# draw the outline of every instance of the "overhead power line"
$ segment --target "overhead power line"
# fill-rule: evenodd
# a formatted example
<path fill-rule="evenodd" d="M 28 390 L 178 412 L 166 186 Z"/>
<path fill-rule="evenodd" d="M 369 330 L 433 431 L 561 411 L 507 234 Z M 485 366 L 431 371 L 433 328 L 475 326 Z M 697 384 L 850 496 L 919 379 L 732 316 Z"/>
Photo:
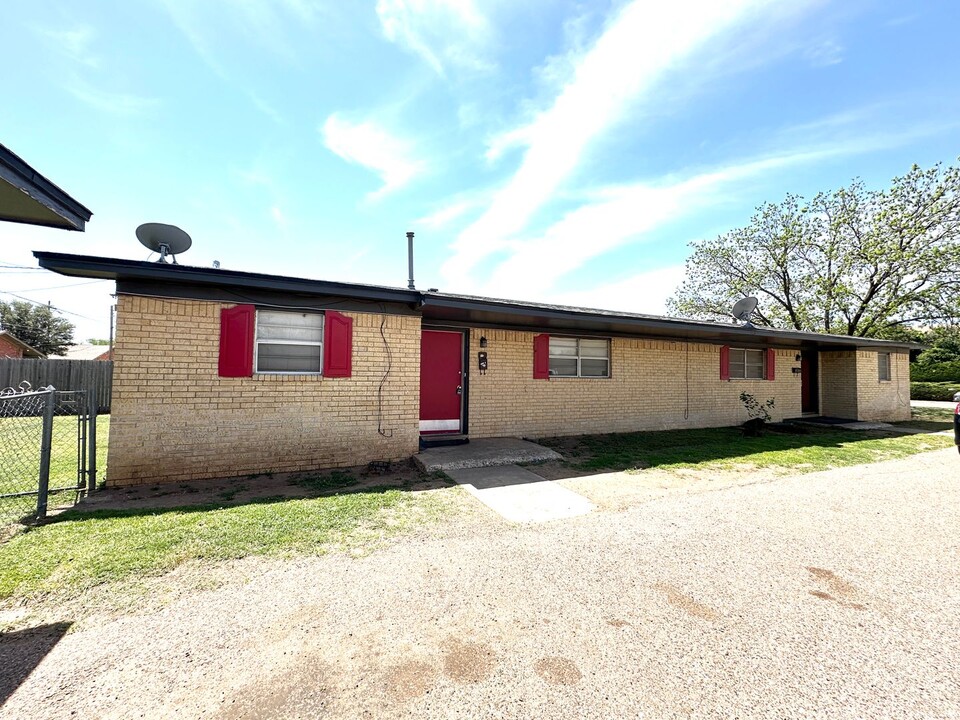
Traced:
<path fill-rule="evenodd" d="M 0 290 L 0 294 L 4 294 L 9 295 L 23 301 L 39 306 L 47 307 L 57 312 L 71 315 L 96 322 L 97 320 L 81 314 L 61 309 L 46 303 L 39 302 L 16 294 L 8 291 Z"/>

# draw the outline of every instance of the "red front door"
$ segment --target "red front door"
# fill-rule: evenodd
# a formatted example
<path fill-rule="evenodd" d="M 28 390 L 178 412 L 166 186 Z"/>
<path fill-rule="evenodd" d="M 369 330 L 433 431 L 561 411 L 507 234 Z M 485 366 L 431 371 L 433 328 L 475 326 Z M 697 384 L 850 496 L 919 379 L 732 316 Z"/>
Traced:
<path fill-rule="evenodd" d="M 420 390 L 420 433 L 461 433 L 463 378 L 462 372 L 463 334 L 459 332 L 423 330 L 421 342 Z"/>

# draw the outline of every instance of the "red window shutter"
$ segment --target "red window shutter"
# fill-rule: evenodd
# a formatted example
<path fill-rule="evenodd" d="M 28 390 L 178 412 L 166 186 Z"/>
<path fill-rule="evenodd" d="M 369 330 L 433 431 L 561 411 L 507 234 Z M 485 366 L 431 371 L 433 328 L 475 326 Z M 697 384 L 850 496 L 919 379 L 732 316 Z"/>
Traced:
<path fill-rule="evenodd" d="M 775 380 L 776 352 L 773 348 L 767 348 L 766 367 L 766 380 L 771 381 Z"/>
<path fill-rule="evenodd" d="M 720 380 L 730 380 L 729 357 L 729 346 L 721 346 L 720 351 Z"/>
<path fill-rule="evenodd" d="M 325 313 L 323 359 L 323 375 L 330 377 L 352 377 L 352 334 L 353 318 L 328 309 Z"/>
<path fill-rule="evenodd" d="M 251 377 L 253 373 L 253 364 L 256 311 L 254 305 L 239 305 L 221 310 L 221 319 L 219 357 L 219 377 Z"/>
<path fill-rule="evenodd" d="M 534 379 L 549 379 L 549 344 L 550 336 L 546 334 L 535 335 L 533 340 L 534 350 L 534 362 L 533 375 Z"/>

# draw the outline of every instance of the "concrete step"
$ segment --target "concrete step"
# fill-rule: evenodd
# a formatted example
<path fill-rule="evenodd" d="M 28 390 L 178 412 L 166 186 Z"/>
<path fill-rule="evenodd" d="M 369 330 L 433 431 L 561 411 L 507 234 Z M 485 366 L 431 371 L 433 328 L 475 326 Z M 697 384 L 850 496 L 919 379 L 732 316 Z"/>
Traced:
<path fill-rule="evenodd" d="M 427 472 L 457 469 L 500 466 L 563 459 L 558 453 L 535 443 L 515 438 L 485 438 L 472 440 L 469 444 L 429 448 L 422 450 L 413 460 Z"/>
<path fill-rule="evenodd" d="M 438 447 L 462 445 L 466 444 L 470 442 L 469 438 L 465 435 L 461 434 L 421 434 L 419 442 L 420 450 Z"/>

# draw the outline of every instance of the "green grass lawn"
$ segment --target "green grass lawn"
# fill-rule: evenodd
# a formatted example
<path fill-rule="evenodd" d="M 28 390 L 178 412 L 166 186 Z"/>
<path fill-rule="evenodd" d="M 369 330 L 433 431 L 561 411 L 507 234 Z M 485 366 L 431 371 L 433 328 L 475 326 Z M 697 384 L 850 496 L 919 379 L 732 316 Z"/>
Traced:
<path fill-rule="evenodd" d="M 945 408 L 919 407 L 914 407 L 912 410 L 912 419 L 907 421 L 900 421 L 892 424 L 913 427 L 933 432 L 949 430 L 953 430 L 953 410 Z"/>
<path fill-rule="evenodd" d="M 953 446 L 952 438 L 936 435 L 895 436 L 879 433 L 838 430 L 812 431 L 808 434 L 785 434 L 769 432 L 761 437 L 744 438 L 739 428 L 712 428 L 705 429 L 583 436 L 575 438 L 553 438 L 539 441 L 564 453 L 570 466 L 577 470 L 640 470 L 644 468 L 678 469 L 691 468 L 730 470 L 773 468 L 799 472 L 808 472 L 909 456 L 913 454 Z"/>
<path fill-rule="evenodd" d="M 443 503 L 433 497 L 396 488 L 372 488 L 357 492 L 298 499 L 268 498 L 236 506 L 210 505 L 153 510 L 67 511 L 48 524 L 32 527 L 0 545 L 0 599 L 29 597 L 51 593 L 73 596 L 94 585 L 147 575 L 159 575 L 191 560 L 228 560 L 250 555 L 319 554 L 334 546 L 364 550 L 384 538 L 439 516 Z"/>
<path fill-rule="evenodd" d="M 33 491 L 37 489 L 42 431 L 42 419 L 38 417 L 23 418 L 0 418 L 0 494 Z M 77 417 L 62 416 L 54 418 L 51 452 L 50 477 L 50 489 L 75 485 L 77 477 Z M 36 495 L 16 498 L 0 498 L 0 525 L 36 509 Z M 110 415 L 102 415 L 97 417 L 97 448 L 98 478 L 102 479 L 106 465 Z M 56 505 L 56 498 L 51 498 L 50 506 Z"/>

